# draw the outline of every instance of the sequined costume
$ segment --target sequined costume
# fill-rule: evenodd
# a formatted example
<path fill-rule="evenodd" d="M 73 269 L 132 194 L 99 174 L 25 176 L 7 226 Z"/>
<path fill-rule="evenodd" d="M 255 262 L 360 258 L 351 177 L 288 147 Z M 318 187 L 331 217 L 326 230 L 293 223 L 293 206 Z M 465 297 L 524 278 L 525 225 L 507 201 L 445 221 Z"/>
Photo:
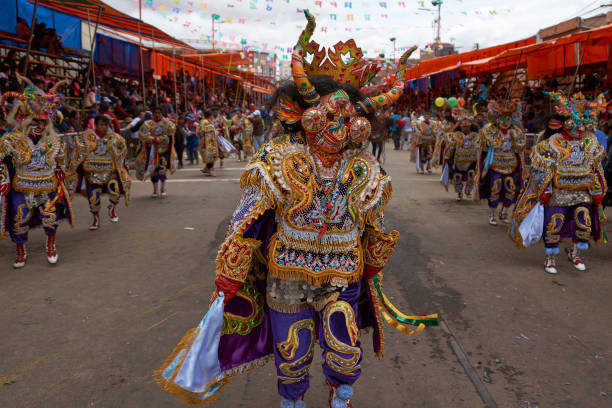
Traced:
<path fill-rule="evenodd" d="M 141 149 L 136 159 L 136 175 L 137 179 L 144 181 L 149 178 L 154 183 L 166 181 L 168 172 L 172 175 L 175 171 L 174 164 L 174 143 L 175 125 L 169 120 L 164 118 L 159 121 L 147 120 L 141 127 L 138 134 L 139 138 L 142 143 Z"/>
<path fill-rule="evenodd" d="M 90 210 L 94 217 L 94 223 L 90 229 L 96 229 L 101 203 L 101 195 L 107 194 L 110 202 L 109 211 L 111 221 L 117 222 L 118 218 L 115 213 L 115 208 L 123 195 L 126 207 L 128 205 L 131 183 L 129 172 L 125 166 L 125 162 L 127 154 L 127 147 L 124 138 L 110 129 L 105 135 L 100 136 L 93 130 L 88 130 L 74 137 L 74 154 L 69 166 L 70 172 L 68 179 L 72 195 L 79 193 L 88 199 Z"/>
<path fill-rule="evenodd" d="M 537 144 L 531 154 L 531 173 L 527 184 L 517 203 L 512 219 L 510 237 L 519 247 L 524 247 L 525 230 L 519 228 L 531 210 L 539 203 L 544 206 L 542 235 L 546 249 L 547 259 L 545 265 L 546 272 L 556 273 L 555 255 L 559 253 L 559 241 L 564 238 L 572 238 L 573 246 L 568 252 L 568 257 L 577 269 L 584 270 L 584 264 L 578 255 L 578 251 L 587 249 L 591 239 L 598 243 L 602 238 L 604 219 L 601 202 L 607 190 L 601 162 L 605 152 L 593 133 L 588 128 L 594 123 L 587 109 L 588 105 L 582 93 L 575 95 L 569 100 L 559 93 L 552 93 L 558 112 L 564 112 L 567 120 L 553 124 L 558 131 Z"/>
<path fill-rule="evenodd" d="M 431 120 L 427 116 L 426 118 L 413 121 L 413 128 L 415 133 L 410 150 L 416 153 L 415 159 L 417 166 L 417 172 L 423 174 L 425 170 L 430 173 L 432 168 L 436 143 L 440 136 L 440 125 L 437 121 Z"/>
<path fill-rule="evenodd" d="M 476 178 L 478 159 L 481 154 L 481 145 L 480 136 L 474 123 L 473 119 L 465 109 L 458 108 L 454 110 L 453 115 L 458 122 L 456 128 L 452 131 L 444 134 L 445 141 L 444 158 L 444 171 L 448 171 L 448 176 L 447 183 L 451 181 L 457 194 L 457 200 L 462 200 L 464 193 L 467 198 L 472 196 Z"/>
<path fill-rule="evenodd" d="M 216 130 L 213 122 L 205 118 L 200 121 L 197 127 L 196 132 L 199 138 L 199 149 L 203 162 L 208 165 L 214 165 L 219 156 L 219 150 Z"/>
<path fill-rule="evenodd" d="M 314 17 L 306 10 L 308 24 L 294 50 L 292 63 L 293 83 L 282 84 L 277 94 L 278 114 L 289 131 L 271 140 L 254 154 L 241 178 L 242 196 L 236 208 L 217 258 L 217 291 L 225 294 L 224 322 L 218 353 L 224 379 L 264 362 L 273 355 L 276 366 L 279 394 L 284 398 L 281 407 L 304 408 L 303 396 L 309 387 L 309 370 L 317 341 L 323 351 L 323 372 L 331 388 L 330 407 L 350 407 L 351 386 L 361 375 L 362 350 L 359 335 L 361 329 L 373 327 L 374 351 L 381 356 L 383 351 L 382 319 L 408 333 L 412 331 L 402 324 L 416 324 L 419 332 L 427 325 L 436 324 L 436 316 L 407 317 L 384 308 L 388 302 L 381 290 L 382 270 L 391 256 L 399 236 L 398 231 L 384 232 L 384 209 L 391 197 L 391 181 L 373 155 L 366 151 L 371 131 L 366 115 L 391 104 L 402 94 L 405 62 L 413 49 L 403 56 L 393 89 L 371 98 L 349 97 L 344 84 L 350 84 L 355 91 L 376 73 L 375 67 L 366 64 L 353 41 L 335 44 L 334 51 L 355 56 L 344 66 L 325 69 L 323 61 L 332 50 L 320 49 L 317 43 L 309 41 L 315 26 Z M 211 384 L 203 399 L 210 398 L 221 384 Z M 313 62 L 307 65 L 304 56 L 308 51 L 314 54 Z M 297 101 L 286 95 L 301 95 Z M 317 76 L 319 70 L 325 70 L 325 76 Z M 332 90 L 320 95 L 318 89 Z M 158 379 L 168 390 L 167 381 Z"/>
<path fill-rule="evenodd" d="M 489 123 L 482 128 L 480 133 L 483 152 L 477 167 L 476 179 L 479 183 L 480 188 L 475 191 L 474 198 L 476 202 L 482 199 L 488 199 L 489 213 L 489 224 L 497 225 L 497 209 L 501 203 L 502 207 L 499 213 L 499 219 L 504 222 L 509 223 L 508 209 L 515 203 L 524 184 L 524 152 L 526 145 L 525 133 L 516 125 L 516 121 L 513 117 L 519 109 L 518 104 L 506 102 L 490 102 L 489 107 Z"/>
<path fill-rule="evenodd" d="M 42 225 L 46 236 L 46 250 L 49 263 L 54 264 L 58 261 L 55 240 L 59 219 L 68 218 L 72 226 L 73 219 L 69 196 L 64 182 L 65 174 L 65 150 L 63 142 L 54 131 L 51 119 L 61 101 L 56 91 L 59 83 L 45 95 L 26 78 L 20 77 L 28 85 L 23 93 L 11 92 L 3 95 L 0 104 L 2 106 L 7 98 L 13 98 L 13 107 L 6 119 L 14 128 L 0 137 L 0 238 L 8 231 L 16 247 L 17 256 L 13 265 L 17 269 L 25 266 L 27 256 L 26 247 L 29 232 L 32 228 Z"/>
<path fill-rule="evenodd" d="M 253 135 L 253 124 L 250 118 L 244 118 L 244 128 L 242 142 L 242 146 L 246 161 L 250 159 L 254 152 Z"/>

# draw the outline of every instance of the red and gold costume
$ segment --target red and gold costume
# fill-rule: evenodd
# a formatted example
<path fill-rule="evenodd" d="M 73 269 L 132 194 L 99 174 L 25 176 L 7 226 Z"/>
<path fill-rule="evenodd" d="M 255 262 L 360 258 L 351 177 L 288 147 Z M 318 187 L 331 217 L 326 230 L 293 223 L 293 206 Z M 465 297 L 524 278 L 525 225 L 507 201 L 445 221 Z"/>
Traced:
<path fill-rule="evenodd" d="M 0 237 L 8 231 L 16 247 L 16 257 L 13 267 L 18 268 L 25 266 L 27 257 L 26 246 L 30 229 L 42 225 L 46 235 L 46 252 L 49 264 L 55 264 L 58 260 L 55 239 L 59 219 L 65 217 L 73 221 L 69 195 L 64 183 L 65 175 L 65 150 L 63 142 L 54 131 L 51 119 L 61 101 L 56 91 L 59 83 L 45 94 L 25 78 L 20 78 L 29 85 L 23 93 L 10 92 L 3 95 L 0 104 L 2 106 L 7 98 L 13 98 L 13 107 L 6 120 L 15 128 L 0 137 Z"/>

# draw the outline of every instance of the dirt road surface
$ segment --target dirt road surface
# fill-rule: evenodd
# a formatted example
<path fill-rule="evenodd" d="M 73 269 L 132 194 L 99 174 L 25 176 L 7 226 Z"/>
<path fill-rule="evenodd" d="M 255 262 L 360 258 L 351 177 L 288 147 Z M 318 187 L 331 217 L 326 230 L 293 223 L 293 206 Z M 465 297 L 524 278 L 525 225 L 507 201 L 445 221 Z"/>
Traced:
<path fill-rule="evenodd" d="M 439 174 L 417 176 L 406 151 L 388 151 L 385 166 L 393 178 L 394 195 L 386 215 L 387 228 L 400 230 L 400 242 L 385 273 L 385 292 L 403 312 L 417 314 L 438 312 L 452 334 L 437 326 L 415 336 L 406 336 L 386 326 L 385 359 L 375 358 L 368 334 L 362 338 L 364 350 L 363 373 L 355 388 L 354 407 L 482 408 L 486 405 L 450 344 L 461 347 L 483 388 L 501 408 L 599 408 L 612 406 L 612 275 L 610 271 L 612 247 L 603 245 L 586 254 L 587 272 L 579 272 L 560 257 L 558 277 L 543 273 L 543 245 L 520 251 L 509 241 L 504 226 L 488 226 L 486 205 L 457 201 L 439 185 Z M 150 199 L 150 184 L 134 183 L 131 206 L 119 208 L 120 223 L 112 226 L 104 213 L 100 231 L 88 232 L 90 220 L 85 198 L 77 197 L 74 202 L 77 221 L 73 229 L 62 223 L 58 235 L 59 265 L 48 266 L 43 251 L 44 238 L 41 229 L 31 232 L 27 267 L 16 272 L 11 266 L 15 250 L 9 238 L 0 240 L 0 408 L 180 407 L 180 403 L 157 387 L 151 373 L 158 368 L 186 331 L 197 324 L 206 311 L 213 284 L 216 252 L 240 192 L 238 182 L 243 164 L 229 159 L 214 179 L 203 177 L 197 166 L 189 166 L 172 176 L 167 200 Z M 234 378 L 217 401 L 219 407 L 279 407 L 273 363 Z M 328 394 L 320 368 L 320 351 L 311 369 L 311 388 L 305 398 L 309 407 L 325 408 Z"/>

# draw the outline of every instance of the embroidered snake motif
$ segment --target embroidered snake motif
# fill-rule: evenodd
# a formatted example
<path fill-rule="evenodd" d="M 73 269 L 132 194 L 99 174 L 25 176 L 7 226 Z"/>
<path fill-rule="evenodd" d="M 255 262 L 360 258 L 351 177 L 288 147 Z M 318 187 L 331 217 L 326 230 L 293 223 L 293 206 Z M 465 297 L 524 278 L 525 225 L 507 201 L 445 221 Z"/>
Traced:
<path fill-rule="evenodd" d="M 355 159 L 348 164 L 342 176 L 341 181 L 344 185 L 350 183 L 347 189 L 347 204 L 349 213 L 354 223 L 358 222 L 357 205 L 359 201 L 359 195 L 368 183 L 371 170 L 366 161 L 361 159 Z"/>
<path fill-rule="evenodd" d="M 333 350 L 340 353 L 353 355 L 347 359 L 331 352 L 326 352 L 325 359 L 326 363 L 332 370 L 345 375 L 353 376 L 356 369 L 360 368 L 358 362 L 361 356 L 361 349 L 355 346 L 358 339 L 358 330 L 353 309 L 347 302 L 342 301 L 338 301 L 330 304 L 326 307 L 322 321 L 323 325 L 325 340 L 328 346 Z M 338 340 L 333 334 L 330 327 L 330 319 L 332 314 L 337 312 L 344 314 L 346 326 L 350 340 L 350 345 L 345 344 Z"/>
<path fill-rule="evenodd" d="M 312 169 L 311 162 L 305 154 L 297 152 L 289 155 L 284 158 L 281 165 L 281 170 L 284 177 L 288 183 L 292 191 L 292 197 L 289 210 L 287 211 L 288 219 L 292 219 L 299 213 L 304 212 L 309 209 L 312 204 L 315 194 L 318 189 Z"/>
<path fill-rule="evenodd" d="M 310 333 L 310 344 L 308 349 L 304 356 L 291 363 L 283 363 L 278 366 L 281 371 L 286 377 L 282 379 L 284 383 L 293 383 L 301 380 L 308 370 L 313 357 L 314 337 L 314 329 L 315 325 L 313 319 L 305 319 L 294 323 L 289 327 L 287 339 L 283 342 L 277 344 L 277 349 L 284 360 L 289 361 L 294 359 L 299 346 L 299 338 L 298 333 L 302 330 L 308 330 Z M 301 365 L 305 365 L 298 369 Z"/>

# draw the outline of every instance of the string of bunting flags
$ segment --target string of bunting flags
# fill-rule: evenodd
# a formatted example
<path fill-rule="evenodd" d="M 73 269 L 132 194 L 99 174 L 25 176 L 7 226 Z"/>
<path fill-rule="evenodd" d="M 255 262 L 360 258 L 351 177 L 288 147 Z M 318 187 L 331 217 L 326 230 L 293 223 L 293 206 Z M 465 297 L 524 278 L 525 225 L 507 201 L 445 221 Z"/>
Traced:
<path fill-rule="evenodd" d="M 221 27 L 225 24 L 257 27 L 257 24 L 277 25 L 288 11 L 303 14 L 303 7 L 308 6 L 320 23 L 319 29 L 324 33 L 332 31 L 356 32 L 381 29 L 375 24 L 387 24 L 398 12 L 419 15 L 433 14 L 433 10 L 426 9 L 430 2 L 425 0 L 411 1 L 363 1 L 317 0 L 313 1 L 291 0 L 232 0 L 225 2 L 204 2 L 196 0 L 142 0 L 143 13 L 149 12 L 169 23 L 176 25 L 185 32 L 195 36 L 189 42 L 214 45 L 221 50 L 228 49 L 245 51 L 272 52 L 276 53 L 280 60 L 289 60 L 293 48 L 277 44 L 255 41 L 245 37 L 224 33 Z M 487 18 L 512 13 L 512 9 L 507 7 L 496 9 L 468 9 L 466 4 L 466 10 L 445 10 L 444 15 Z M 217 31 L 214 40 L 210 33 L 210 19 L 215 18 Z M 431 29 L 431 25 L 424 22 L 410 28 Z M 349 27 L 339 28 L 334 22 L 341 21 L 351 23 Z M 436 45 L 429 43 L 421 48 L 432 50 Z M 374 55 L 385 53 L 385 49 L 374 49 Z M 407 50 L 408 46 L 400 46 L 395 49 L 400 52 Z M 302 29 L 303 25 L 296 25 L 296 29 Z M 463 0 L 453 0 L 461 4 Z M 131 0 L 137 4 L 139 0 Z"/>

